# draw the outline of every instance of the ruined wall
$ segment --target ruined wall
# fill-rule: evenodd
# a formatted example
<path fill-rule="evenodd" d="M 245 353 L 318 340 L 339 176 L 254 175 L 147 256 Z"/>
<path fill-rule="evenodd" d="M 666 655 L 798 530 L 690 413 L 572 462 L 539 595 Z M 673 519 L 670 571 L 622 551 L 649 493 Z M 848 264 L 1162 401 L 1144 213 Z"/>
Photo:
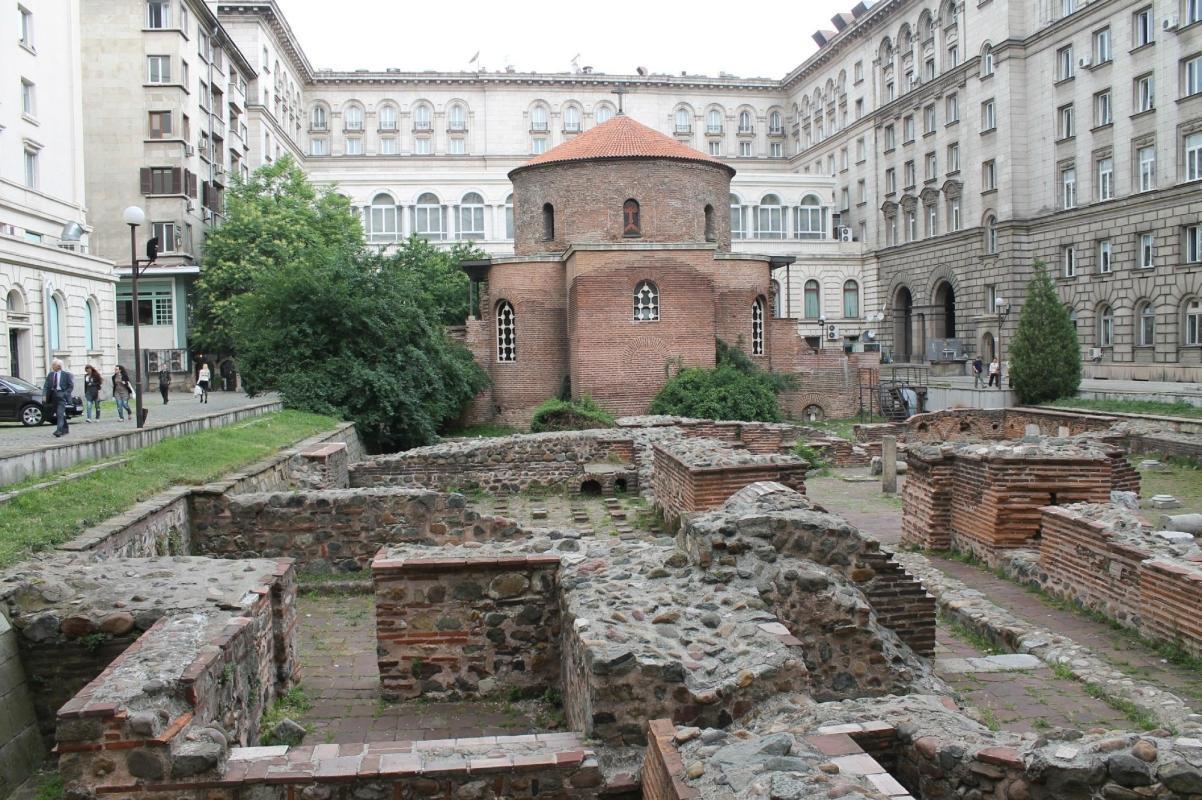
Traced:
<path fill-rule="evenodd" d="M 380 488 L 370 489 L 264 493 L 237 495 L 221 493 L 195 495 L 192 499 L 192 543 L 195 554 L 228 558 L 283 557 L 294 558 L 300 571 L 354 571 L 367 568 L 381 546 L 406 542 L 436 544 L 514 537 L 518 532 L 516 522 L 501 517 L 484 517 L 469 509 L 463 496 L 420 489 Z"/>
<path fill-rule="evenodd" d="M 143 557 L 167 555 L 187 555 L 191 550 L 189 507 L 188 497 L 192 490 L 187 487 L 176 487 L 165 491 L 91 528 L 55 549 L 71 552 L 84 553 L 96 559 Z"/>
<path fill-rule="evenodd" d="M 589 431 L 537 434 L 443 443 L 370 460 L 350 467 L 350 478 L 352 487 L 371 487 L 417 485 L 437 490 L 475 489 L 504 494 L 517 493 L 536 486 L 577 491 L 586 478 L 585 467 L 592 463 L 631 464 L 636 458 L 634 440 L 622 431 L 593 430 Z"/>
<path fill-rule="evenodd" d="M 685 767 L 674 741 L 676 729 L 670 720 L 648 720 L 647 727 L 647 744 L 642 767 L 642 796 L 644 800 L 696 800 L 702 793 L 685 783 Z"/>
<path fill-rule="evenodd" d="M 17 635 L 4 613 L 0 612 L 0 708 L 3 712 L 0 716 L 0 798 L 5 798 L 28 777 L 36 771 L 45 755 L 45 749 L 39 733 L 30 690 L 18 653 Z"/>
<path fill-rule="evenodd" d="M 383 695 L 388 698 L 443 697 L 476 697 L 514 690 L 533 696 L 558 685 L 560 668 L 558 580 L 559 556 L 553 555 L 459 557 L 439 551 L 421 553 L 418 548 L 393 548 L 382 551 L 371 566 L 376 600 L 377 656 Z"/>

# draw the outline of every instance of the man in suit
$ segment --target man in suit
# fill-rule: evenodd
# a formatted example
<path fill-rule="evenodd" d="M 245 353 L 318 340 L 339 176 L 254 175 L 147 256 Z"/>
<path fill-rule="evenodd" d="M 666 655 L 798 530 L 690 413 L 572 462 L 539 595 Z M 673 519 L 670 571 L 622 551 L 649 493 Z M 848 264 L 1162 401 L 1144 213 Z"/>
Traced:
<path fill-rule="evenodd" d="M 52 371 L 47 375 L 44 385 L 44 395 L 46 404 L 53 407 L 57 426 L 54 435 L 58 439 L 69 431 L 66 408 L 72 397 L 74 386 L 73 377 L 71 373 L 63 369 L 63 362 L 57 358 L 52 361 Z"/>

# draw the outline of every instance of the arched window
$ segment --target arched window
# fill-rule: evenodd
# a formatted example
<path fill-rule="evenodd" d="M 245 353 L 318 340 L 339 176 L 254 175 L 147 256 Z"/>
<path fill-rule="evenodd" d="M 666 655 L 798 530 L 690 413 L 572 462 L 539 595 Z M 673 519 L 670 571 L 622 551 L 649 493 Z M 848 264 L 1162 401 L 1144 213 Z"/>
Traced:
<path fill-rule="evenodd" d="M 636 322 L 659 321 L 659 297 L 658 290 L 655 284 L 649 281 L 641 281 L 634 291 L 634 318 Z"/>
<path fill-rule="evenodd" d="M 14 288 L 7 293 L 6 302 L 6 311 L 10 314 L 25 314 L 25 304 L 24 299 L 20 291 Z"/>
<path fill-rule="evenodd" d="M 744 216 L 743 209 L 740 198 L 734 194 L 730 194 L 730 221 L 731 235 L 732 239 L 740 239 L 745 237 Z"/>
<path fill-rule="evenodd" d="M 516 346 L 516 316 L 512 304 L 505 300 L 501 300 L 496 306 L 496 318 L 497 360 L 502 363 L 513 362 L 517 361 Z"/>
<path fill-rule="evenodd" d="M 313 130 L 323 131 L 327 129 L 327 112 L 325 107 L 321 105 L 317 105 L 312 109 L 311 120 L 311 126 Z"/>
<path fill-rule="evenodd" d="M 513 194 L 507 196 L 505 203 L 505 233 L 506 239 L 511 240 L 514 238 L 514 217 Z"/>
<path fill-rule="evenodd" d="M 1155 344 L 1155 309 L 1151 302 L 1142 302 L 1137 307 L 1138 331 L 1138 342 L 1139 346 L 1151 346 Z"/>
<path fill-rule="evenodd" d="M 601 124 L 612 118 L 614 114 L 612 107 L 607 104 L 601 104 L 595 109 L 594 118 L 597 124 Z"/>
<path fill-rule="evenodd" d="M 641 237 L 641 223 L 640 206 L 637 200 L 633 199 L 629 199 L 623 203 L 623 214 L 622 233 L 623 237 L 632 238 L 636 238 Z"/>
<path fill-rule="evenodd" d="M 738 132 L 744 134 L 753 133 L 752 117 L 751 113 L 746 110 L 739 111 L 738 120 Z"/>
<path fill-rule="evenodd" d="M 798 239 L 822 239 L 825 234 L 825 228 L 824 211 L 821 205 L 821 201 L 817 195 L 811 194 L 804 197 L 798 210 L 796 230 Z"/>
<path fill-rule="evenodd" d="M 1198 298 L 1188 299 L 1184 305 L 1184 345 L 1202 345 L 1202 301 Z"/>
<path fill-rule="evenodd" d="M 537 132 L 546 132 L 548 129 L 548 115 L 547 108 L 542 105 L 535 105 L 531 110 L 531 130 Z"/>
<path fill-rule="evenodd" d="M 344 126 L 347 131 L 361 131 L 363 128 L 363 108 L 356 104 L 351 104 L 346 107 L 344 113 Z"/>
<path fill-rule="evenodd" d="M 706 242 L 713 242 L 717 241 L 715 218 L 714 209 L 712 205 L 707 204 L 704 208 L 704 237 Z"/>
<path fill-rule="evenodd" d="M 985 218 L 985 245 L 986 253 L 995 255 L 998 251 L 998 243 L 997 222 L 996 217 L 990 215 Z"/>
<path fill-rule="evenodd" d="M 772 303 L 772 312 L 774 318 L 782 318 L 782 291 L 780 283 L 775 279 L 771 279 Z"/>
<path fill-rule="evenodd" d="M 85 345 L 86 351 L 90 353 L 99 349 L 97 337 L 98 319 L 97 307 L 94 299 L 88 298 L 85 303 L 84 325 Z"/>
<path fill-rule="evenodd" d="M 782 115 L 779 110 L 773 110 L 769 116 L 769 134 L 779 134 L 783 133 Z"/>
<path fill-rule="evenodd" d="M 415 106 L 413 111 L 414 129 L 418 131 L 428 131 L 432 130 L 432 110 L 430 106 L 423 103 Z"/>
<path fill-rule="evenodd" d="M 62 349 L 62 326 L 63 322 L 62 303 L 58 295 L 53 294 L 49 297 L 48 310 L 48 318 L 47 322 L 49 339 L 49 346 L 51 351 L 58 351 Z"/>
<path fill-rule="evenodd" d="M 459 238 L 464 239 L 485 239 L 484 220 L 484 202 L 481 195 L 473 191 L 464 195 L 460 202 L 459 213 Z"/>
<path fill-rule="evenodd" d="M 543 206 L 543 241 L 553 241 L 555 238 L 555 230 L 554 209 L 552 203 L 545 203 Z"/>
<path fill-rule="evenodd" d="M 581 127 L 580 109 L 572 104 L 564 108 L 563 119 L 564 132 L 571 133 L 580 131 Z"/>
<path fill-rule="evenodd" d="M 465 107 L 461 103 L 456 103 L 451 105 L 448 111 L 448 126 L 450 131 L 455 132 L 461 132 L 466 130 L 467 124 L 467 116 Z"/>
<path fill-rule="evenodd" d="M 776 194 L 768 194 L 761 199 L 758 211 L 758 229 L 757 234 L 759 238 L 780 239 L 784 237 L 783 222 L 783 210 L 780 199 Z"/>
<path fill-rule="evenodd" d="M 374 197 L 368 210 L 367 225 L 368 243 L 381 243 L 396 242 L 399 237 L 398 210 L 394 200 L 391 196 L 385 193 L 380 193 Z"/>
<path fill-rule="evenodd" d="M 707 114 L 707 125 L 706 132 L 709 134 L 719 134 L 723 131 L 722 118 L 722 112 L 717 109 L 710 109 Z"/>
<path fill-rule="evenodd" d="M 857 282 L 853 280 L 846 280 L 843 286 L 843 316 L 848 319 L 854 319 L 860 317 L 859 300 L 859 288 Z"/>
<path fill-rule="evenodd" d="M 811 279 L 805 282 L 803 294 L 804 298 L 804 316 L 808 319 L 817 319 L 821 317 L 820 287 L 817 280 Z"/>
<path fill-rule="evenodd" d="M 994 57 L 992 52 L 992 48 L 990 44 L 985 44 L 981 53 L 981 62 L 980 73 L 981 77 L 987 77 L 994 74 Z"/>
<path fill-rule="evenodd" d="M 378 123 L 380 131 L 393 131 L 397 130 L 397 124 L 398 116 L 396 107 L 390 104 L 385 104 L 379 108 L 378 115 Z"/>
<path fill-rule="evenodd" d="M 764 355 L 764 311 L 765 305 L 762 298 L 757 297 L 753 304 L 752 313 L 752 355 L 756 356 L 760 356 Z"/>
<path fill-rule="evenodd" d="M 445 238 L 445 229 L 443 208 L 438 198 L 435 194 L 427 192 L 420 195 L 414 208 L 414 234 L 428 240 L 440 240 Z"/>
<path fill-rule="evenodd" d="M 1114 321 L 1113 309 L 1107 305 L 1102 305 L 1098 311 L 1098 323 L 1097 338 L 1099 347 L 1108 347 L 1113 345 Z"/>
<path fill-rule="evenodd" d="M 675 113 L 675 132 L 679 134 L 686 134 L 692 132 L 692 115 L 688 108 L 681 107 Z"/>

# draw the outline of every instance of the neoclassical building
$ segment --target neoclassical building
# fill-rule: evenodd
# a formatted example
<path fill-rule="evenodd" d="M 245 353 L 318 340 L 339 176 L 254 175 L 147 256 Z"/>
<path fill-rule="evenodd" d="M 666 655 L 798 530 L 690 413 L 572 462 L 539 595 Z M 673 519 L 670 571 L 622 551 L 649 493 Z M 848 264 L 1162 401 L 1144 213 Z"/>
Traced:
<path fill-rule="evenodd" d="M 657 74 L 632 65 L 621 74 L 600 74 L 585 66 L 563 73 L 523 73 L 510 67 L 472 72 L 314 69 L 283 15 L 282 0 L 216 1 L 209 30 L 225 54 L 226 106 L 239 120 L 236 148 L 230 114 L 193 120 L 182 151 L 212 154 L 213 130 L 226 135 L 219 171 L 254 167 L 287 152 L 299 158 L 314 181 L 335 185 L 359 208 L 370 244 L 386 249 L 412 233 L 442 244 L 468 240 L 498 258 L 515 253 L 511 170 L 624 112 L 680 144 L 738 169 L 727 200 L 732 251 L 787 256 L 795 263 L 774 274 L 783 315 L 796 317 L 802 335 L 850 349 L 879 347 L 893 361 L 937 361 L 991 353 L 1012 334 L 1035 261 L 1048 264 L 1076 321 L 1087 373 L 1098 377 L 1202 380 L 1202 238 L 1197 197 L 1202 178 L 1202 0 L 888 0 L 858 4 L 813 35 L 819 50 L 782 78 Z M 138 30 L 142 48 L 109 48 L 143 65 L 155 37 Z M 198 223 L 192 250 L 180 265 L 195 264 L 215 215 Z M 185 0 L 120 0 L 159 8 L 182 8 Z M 111 84 L 97 86 L 97 103 L 124 96 Z"/>

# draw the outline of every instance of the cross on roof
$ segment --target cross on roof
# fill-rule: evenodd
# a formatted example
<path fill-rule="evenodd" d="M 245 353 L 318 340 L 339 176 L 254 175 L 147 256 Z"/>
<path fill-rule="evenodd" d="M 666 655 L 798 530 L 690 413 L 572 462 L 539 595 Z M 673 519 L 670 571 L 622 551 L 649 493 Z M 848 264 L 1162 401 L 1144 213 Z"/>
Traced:
<path fill-rule="evenodd" d="M 611 93 L 618 95 L 618 114 L 623 116 L 624 112 L 623 103 L 624 96 L 627 92 L 623 85 L 618 85 Z"/>

